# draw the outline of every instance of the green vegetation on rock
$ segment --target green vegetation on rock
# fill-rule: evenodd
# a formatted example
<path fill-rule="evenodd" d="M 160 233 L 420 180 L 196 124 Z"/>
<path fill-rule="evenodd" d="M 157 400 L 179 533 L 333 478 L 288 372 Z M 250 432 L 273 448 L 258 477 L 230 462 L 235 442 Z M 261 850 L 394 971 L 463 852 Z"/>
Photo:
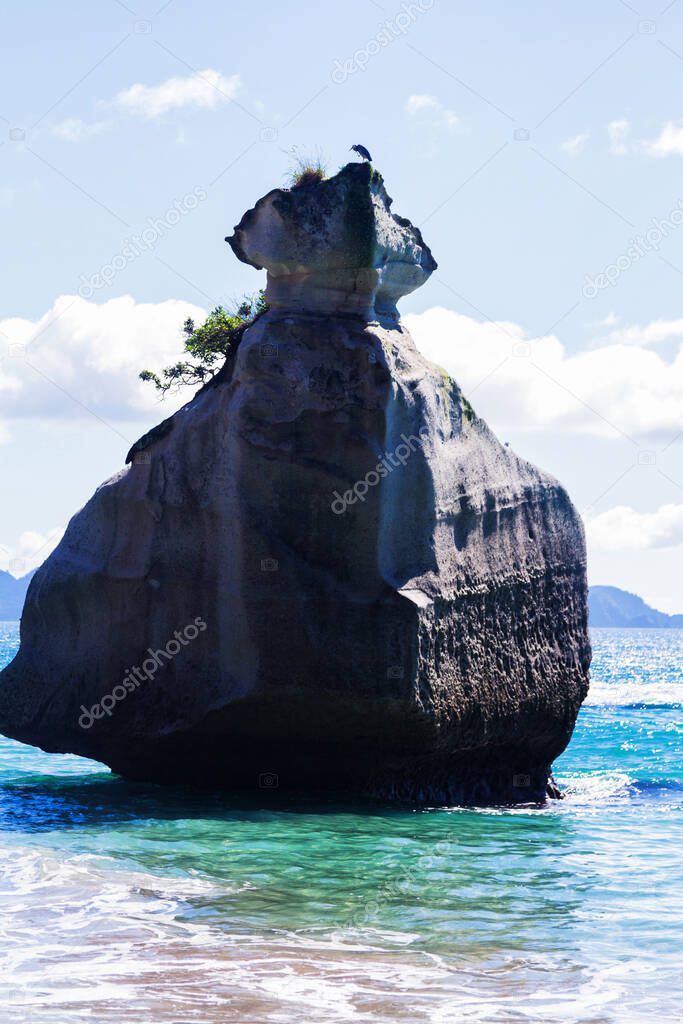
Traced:
<path fill-rule="evenodd" d="M 185 359 L 165 368 L 158 374 L 150 370 L 143 370 L 139 375 L 141 380 L 152 383 L 162 394 L 185 385 L 192 386 L 203 383 L 212 378 L 239 341 L 243 331 L 268 309 L 264 289 L 254 295 L 244 297 L 231 312 L 222 306 L 214 307 L 203 324 L 197 327 L 192 319 L 188 318 L 182 327 L 185 338 L 184 351 L 192 360 Z"/>
<path fill-rule="evenodd" d="M 477 418 L 473 408 L 465 396 L 461 394 L 461 405 L 463 418 L 469 422 L 471 422 Z"/>
<path fill-rule="evenodd" d="M 327 177 L 327 169 L 321 153 L 317 151 L 313 154 L 302 153 L 294 146 L 292 150 L 292 165 L 289 172 L 288 187 L 294 189 L 324 181 Z"/>

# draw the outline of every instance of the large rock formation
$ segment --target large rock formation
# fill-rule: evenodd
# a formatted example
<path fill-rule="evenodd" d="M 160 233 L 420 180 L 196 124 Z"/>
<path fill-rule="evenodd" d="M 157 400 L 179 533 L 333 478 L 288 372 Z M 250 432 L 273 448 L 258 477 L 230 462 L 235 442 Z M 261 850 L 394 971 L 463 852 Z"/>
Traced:
<path fill-rule="evenodd" d="M 425 281 L 436 265 L 417 228 L 393 213 L 380 176 L 367 165 L 349 165 L 329 181 L 267 195 L 247 213 L 229 241 L 238 258 L 267 270 L 270 311 L 248 328 L 222 372 L 185 407 L 135 445 L 130 465 L 102 486 L 71 522 L 63 541 L 32 580 L 22 620 L 20 653 L 0 677 L 0 724 L 6 734 L 53 751 L 71 751 L 99 759 L 127 777 L 252 789 L 258 786 L 368 794 L 423 803 L 544 800 L 552 761 L 567 745 L 587 684 L 585 551 L 580 520 L 560 484 L 501 446 L 445 372 L 423 359 L 397 317 L 396 300 Z"/>

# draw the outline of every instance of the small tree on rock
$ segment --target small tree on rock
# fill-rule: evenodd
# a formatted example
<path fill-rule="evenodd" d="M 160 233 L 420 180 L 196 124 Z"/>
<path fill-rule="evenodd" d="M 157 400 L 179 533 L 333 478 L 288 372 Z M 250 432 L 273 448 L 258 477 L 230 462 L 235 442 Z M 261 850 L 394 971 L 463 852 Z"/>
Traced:
<path fill-rule="evenodd" d="M 184 352 L 192 359 L 184 359 L 164 368 L 159 375 L 152 370 L 143 370 L 139 375 L 141 380 L 152 383 L 163 396 L 169 391 L 185 386 L 195 386 L 206 382 L 214 376 L 239 341 L 244 330 L 269 309 L 264 290 L 260 290 L 256 295 L 244 297 L 231 312 L 220 306 L 215 307 L 199 327 L 189 317 L 182 326 L 185 337 Z"/>

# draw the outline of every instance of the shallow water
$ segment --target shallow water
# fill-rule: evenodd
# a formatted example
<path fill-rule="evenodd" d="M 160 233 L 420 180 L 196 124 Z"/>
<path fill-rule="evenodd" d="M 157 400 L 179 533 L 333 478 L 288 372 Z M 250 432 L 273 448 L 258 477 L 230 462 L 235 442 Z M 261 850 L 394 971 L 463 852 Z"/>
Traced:
<path fill-rule="evenodd" d="M 555 766 L 568 798 L 542 809 L 394 811 L 315 806 L 261 807 L 214 794 L 126 784 L 92 761 L 53 755 L 0 738 L 0 1020 L 14 1024 L 177 1022 L 383 1022 L 609 1022 L 680 1021 L 683 902 L 682 751 L 683 631 L 594 630 L 593 686 L 569 748 Z M 18 648 L 17 624 L 0 624 L 0 667 Z"/>

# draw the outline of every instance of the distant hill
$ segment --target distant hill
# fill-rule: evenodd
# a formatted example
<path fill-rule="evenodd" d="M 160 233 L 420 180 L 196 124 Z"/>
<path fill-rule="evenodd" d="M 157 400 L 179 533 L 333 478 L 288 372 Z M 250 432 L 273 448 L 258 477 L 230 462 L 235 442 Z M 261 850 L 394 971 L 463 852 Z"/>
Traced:
<path fill-rule="evenodd" d="M 648 605 L 638 596 L 612 586 L 591 586 L 589 590 L 589 625 L 598 627 L 603 626 L 645 628 L 683 628 L 683 614 L 671 615 L 658 611 Z"/>
<path fill-rule="evenodd" d="M 19 579 L 15 579 L 10 573 L 0 570 L 0 621 L 12 621 L 20 619 L 28 586 L 34 573 L 32 572 Z"/>

